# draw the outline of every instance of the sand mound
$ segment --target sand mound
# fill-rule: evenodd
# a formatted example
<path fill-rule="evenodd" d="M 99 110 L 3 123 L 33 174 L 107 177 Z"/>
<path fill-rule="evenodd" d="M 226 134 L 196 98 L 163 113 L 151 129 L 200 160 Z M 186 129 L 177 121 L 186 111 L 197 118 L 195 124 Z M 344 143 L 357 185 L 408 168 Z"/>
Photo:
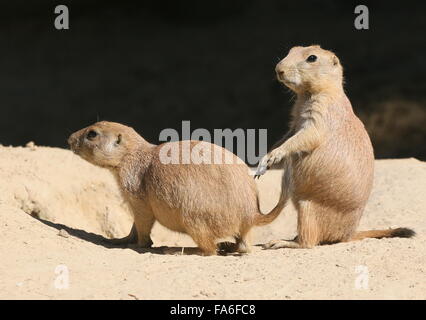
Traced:
<path fill-rule="evenodd" d="M 244 299 L 363 298 L 367 299 L 388 298 L 426 298 L 426 224 L 424 214 L 426 203 L 426 164 L 414 159 L 376 161 L 376 176 L 374 189 L 359 229 L 376 229 L 401 226 L 414 228 L 418 234 L 415 239 L 369 239 L 364 241 L 317 247 L 310 250 L 262 250 L 256 246 L 253 253 L 247 256 L 205 257 L 180 254 L 195 244 L 187 236 L 176 234 L 156 225 L 152 234 L 155 246 L 169 246 L 169 250 L 147 252 L 125 248 L 107 248 L 101 239 L 127 235 L 133 221 L 110 172 L 90 165 L 67 150 L 29 146 L 25 148 L 0 147 L 0 298 L 20 298 L 55 299 L 59 298 L 178 299 L 204 298 L 209 299 Z M 279 238 L 292 238 L 296 233 L 296 222 L 294 210 L 290 205 L 272 225 L 254 230 L 253 243 L 260 243 Z M 258 182 L 263 212 L 269 210 L 276 204 L 279 194 L 280 171 L 271 171 Z M 64 274 L 69 280 L 68 287 L 61 285 Z"/>
<path fill-rule="evenodd" d="M 87 230 L 110 237 L 120 236 L 127 232 L 131 219 L 125 203 L 123 202 L 113 177 L 107 170 L 93 166 L 78 157 L 68 150 L 30 146 L 26 148 L 0 148 L 0 205 L 19 209 L 32 216 L 53 222 L 60 222 L 68 226 Z"/>

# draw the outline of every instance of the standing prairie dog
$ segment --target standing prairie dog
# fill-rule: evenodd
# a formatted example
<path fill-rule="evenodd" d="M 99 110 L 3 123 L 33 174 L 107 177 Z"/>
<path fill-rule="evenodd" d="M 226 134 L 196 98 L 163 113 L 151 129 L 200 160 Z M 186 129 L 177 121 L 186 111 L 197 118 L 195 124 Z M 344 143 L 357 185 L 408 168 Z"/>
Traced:
<path fill-rule="evenodd" d="M 373 149 L 368 135 L 362 123 L 353 112 L 351 104 L 343 91 L 343 73 L 341 64 L 335 54 L 316 46 L 292 48 L 286 57 L 276 65 L 277 79 L 297 94 L 297 99 L 292 110 L 292 119 L 288 132 L 259 163 L 256 176 L 262 175 L 267 169 L 275 164 L 282 164 L 285 170 L 282 182 L 281 202 L 287 202 L 290 196 L 298 213 L 298 236 L 292 242 L 282 240 L 272 241 L 264 247 L 269 248 L 295 247 L 308 248 L 322 244 L 342 242 L 367 238 L 412 237 L 415 231 L 405 228 L 356 232 L 361 217 L 372 189 L 374 164 Z"/>
<path fill-rule="evenodd" d="M 110 169 L 116 178 L 124 196 L 130 205 L 134 218 L 134 229 L 137 234 L 137 244 L 141 247 L 150 247 L 152 243 L 150 235 L 154 222 L 157 221 L 171 230 L 190 235 L 205 255 L 214 255 L 217 251 L 217 240 L 234 236 L 237 245 L 229 247 L 240 253 L 249 252 L 248 233 L 253 226 L 267 224 L 278 216 L 285 204 L 279 203 L 267 216 L 260 213 L 257 188 L 246 164 L 232 153 L 223 148 L 206 142 L 192 141 L 170 142 L 157 146 L 147 142 L 131 128 L 118 123 L 106 122 L 98 122 L 71 135 L 68 141 L 72 150 L 86 160 L 96 165 Z M 198 154 L 206 161 L 202 162 L 192 157 L 187 162 L 187 155 Z M 220 154 L 219 162 L 215 157 Z"/>

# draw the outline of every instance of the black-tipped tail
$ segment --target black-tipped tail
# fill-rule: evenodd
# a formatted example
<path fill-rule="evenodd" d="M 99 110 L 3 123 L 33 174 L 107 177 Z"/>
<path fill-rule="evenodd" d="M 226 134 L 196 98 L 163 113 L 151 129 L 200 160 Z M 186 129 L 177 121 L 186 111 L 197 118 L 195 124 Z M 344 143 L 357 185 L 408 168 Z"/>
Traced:
<path fill-rule="evenodd" d="M 416 234 L 417 233 L 413 230 L 408 228 L 397 228 L 392 230 L 392 237 L 409 238 L 414 237 Z"/>
<path fill-rule="evenodd" d="M 387 238 L 392 238 L 396 237 L 405 238 L 409 238 L 414 237 L 416 233 L 411 229 L 407 228 L 396 228 L 394 229 L 378 230 L 360 231 L 355 234 L 352 238 L 351 241 L 361 240 L 367 238 L 374 238 L 378 239 Z"/>

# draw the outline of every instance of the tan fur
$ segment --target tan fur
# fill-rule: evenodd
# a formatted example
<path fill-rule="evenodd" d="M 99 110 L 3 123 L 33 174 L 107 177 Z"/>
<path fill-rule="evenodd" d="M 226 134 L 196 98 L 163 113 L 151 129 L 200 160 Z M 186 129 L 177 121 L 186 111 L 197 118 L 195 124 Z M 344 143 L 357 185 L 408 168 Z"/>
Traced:
<path fill-rule="evenodd" d="M 411 236 L 415 233 L 408 229 L 396 229 L 355 233 L 372 188 L 374 169 L 374 158 L 373 149 L 368 135 L 362 123 L 353 112 L 351 104 L 343 91 L 343 72 L 338 58 L 332 52 L 322 49 L 318 46 L 292 48 L 289 53 L 276 67 L 277 79 L 298 94 L 292 112 L 292 119 L 288 133 L 280 141 L 259 163 L 258 174 L 262 174 L 264 169 L 280 163 L 284 163 L 285 173 L 282 185 L 282 197 L 285 202 L 291 197 L 298 212 L 298 234 L 296 245 L 283 241 L 272 241 L 266 248 L 295 247 L 311 248 L 316 245 L 361 239 L 365 237 Z M 308 63 L 307 58 L 314 54 L 318 60 Z"/>
<path fill-rule="evenodd" d="M 74 152 L 93 164 L 110 169 L 115 175 L 124 195 L 132 209 L 135 222 L 133 230 L 137 233 L 137 244 L 142 247 L 148 247 L 152 245 L 150 233 L 155 220 L 169 229 L 190 235 L 206 256 L 216 254 L 218 240 L 233 236 L 237 242 L 235 250 L 239 252 L 247 252 L 249 248 L 247 236 L 253 225 L 262 225 L 270 222 L 277 217 L 283 207 L 282 201 L 267 215 L 261 215 L 259 208 L 257 189 L 246 164 L 233 154 L 225 149 L 205 142 L 191 141 L 166 143 L 158 146 L 148 143 L 131 128 L 117 123 L 100 122 L 74 133 L 69 139 L 69 144 Z M 161 159 L 162 152 L 176 146 L 180 152 L 187 147 L 192 151 L 197 147 L 204 147 L 201 153 L 211 160 L 212 164 L 196 163 L 183 164 L 183 152 L 178 154 L 180 164 L 164 163 Z M 214 151 L 219 151 L 223 160 L 231 159 L 232 163 L 217 164 L 213 162 L 215 155 Z M 119 243 L 134 238 L 131 236 L 118 240 Z M 96 137 L 89 137 L 92 131 L 96 132 Z"/>

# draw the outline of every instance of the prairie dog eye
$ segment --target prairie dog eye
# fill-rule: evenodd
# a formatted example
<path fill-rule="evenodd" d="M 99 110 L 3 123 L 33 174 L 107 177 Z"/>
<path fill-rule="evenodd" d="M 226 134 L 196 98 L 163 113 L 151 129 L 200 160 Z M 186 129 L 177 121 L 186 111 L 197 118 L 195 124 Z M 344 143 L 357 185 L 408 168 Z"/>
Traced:
<path fill-rule="evenodd" d="M 315 55 L 310 55 L 306 60 L 307 62 L 312 63 L 316 61 L 317 60 L 317 56 Z"/>
<path fill-rule="evenodd" d="M 92 140 L 98 136 L 98 133 L 96 131 L 92 130 L 90 130 L 87 134 L 86 136 L 88 140 Z"/>

